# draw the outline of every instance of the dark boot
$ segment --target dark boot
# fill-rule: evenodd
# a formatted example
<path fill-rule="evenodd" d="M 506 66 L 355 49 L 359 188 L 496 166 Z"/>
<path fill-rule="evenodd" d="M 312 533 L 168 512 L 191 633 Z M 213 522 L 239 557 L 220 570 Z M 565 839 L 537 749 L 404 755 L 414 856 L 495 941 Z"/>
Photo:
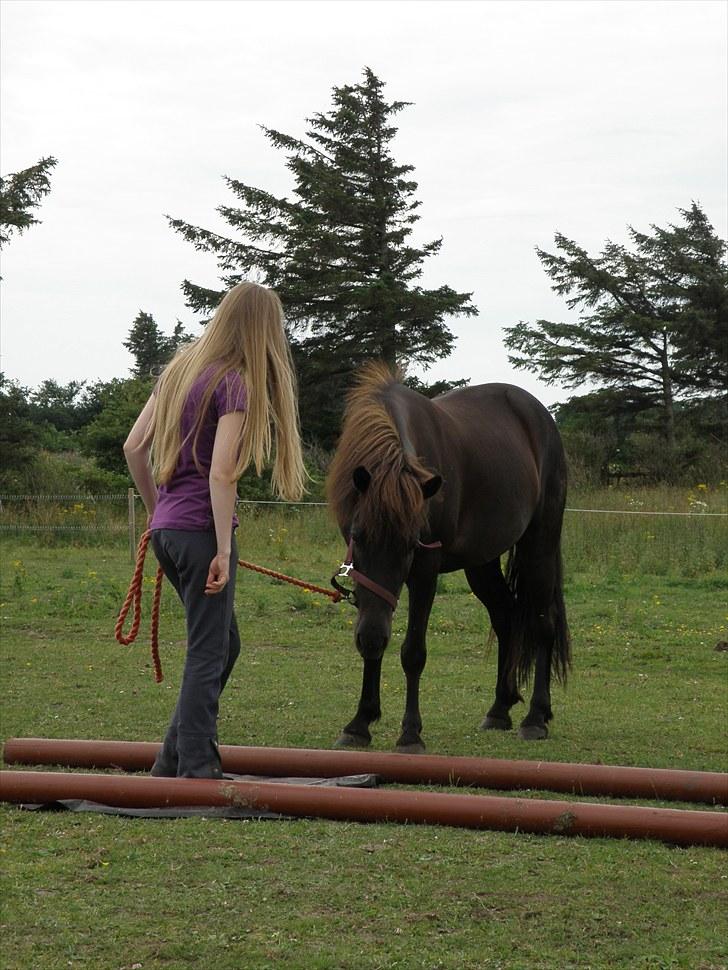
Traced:
<path fill-rule="evenodd" d="M 165 738 L 162 747 L 158 753 L 151 770 L 151 775 L 155 777 L 176 777 L 178 770 L 177 731 L 170 729 Z"/>
<path fill-rule="evenodd" d="M 222 779 L 223 775 L 220 757 L 217 742 L 212 738 L 195 735 L 187 735 L 180 733 L 178 737 L 178 758 L 177 777 L 188 778 Z"/>

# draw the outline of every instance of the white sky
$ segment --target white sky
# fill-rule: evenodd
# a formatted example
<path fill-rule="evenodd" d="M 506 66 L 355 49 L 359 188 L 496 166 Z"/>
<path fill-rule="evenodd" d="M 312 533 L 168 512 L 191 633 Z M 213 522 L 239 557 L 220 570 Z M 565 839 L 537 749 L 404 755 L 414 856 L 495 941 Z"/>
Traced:
<path fill-rule="evenodd" d="M 329 110 L 331 87 L 358 81 L 366 64 L 386 83 L 386 98 L 415 102 L 401 116 L 393 150 L 396 161 L 414 164 L 421 207 L 415 242 L 444 236 L 442 253 L 426 262 L 423 284 L 471 291 L 480 316 L 449 322 L 458 340 L 452 357 L 433 366 L 427 376 L 519 382 L 550 404 L 571 394 L 509 367 L 500 327 L 538 318 L 563 319 L 568 311 L 552 290 L 533 248 L 550 248 L 557 230 L 596 252 L 608 238 L 623 241 L 627 224 L 643 229 L 679 220 L 677 209 L 699 200 L 716 229 L 726 235 L 726 103 L 727 5 L 717 0 L 654 2 L 480 2 L 476 0 L 213 2 L 147 2 L 21 2 L 6 0 L 0 10 L 2 34 L 1 171 L 7 175 L 52 154 L 60 160 L 36 225 L 10 241 L 2 260 L 3 369 L 9 377 L 34 387 L 46 378 L 95 380 L 126 376 L 132 360 L 122 344 L 139 309 L 150 312 L 167 333 L 179 317 L 193 333 L 199 330 L 179 290 L 182 279 L 218 287 L 214 257 L 197 252 L 168 227 L 164 213 L 205 227 L 227 231 L 215 207 L 236 202 L 220 177 L 225 174 L 281 195 L 291 191 L 283 154 L 270 147 L 258 124 L 302 136 L 307 116 Z"/>

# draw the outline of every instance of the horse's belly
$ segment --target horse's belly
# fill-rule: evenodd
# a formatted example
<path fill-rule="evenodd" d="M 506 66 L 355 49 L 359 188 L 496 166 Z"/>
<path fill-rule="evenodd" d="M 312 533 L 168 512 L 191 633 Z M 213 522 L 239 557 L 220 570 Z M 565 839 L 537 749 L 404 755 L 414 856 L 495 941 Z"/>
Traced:
<path fill-rule="evenodd" d="M 481 565 L 491 561 L 508 552 L 525 532 L 533 516 L 534 508 L 532 501 L 513 503 L 505 501 L 501 503 L 484 503 L 477 507 L 471 506 L 461 518 L 451 542 L 447 544 L 443 557 L 443 564 L 448 563 L 449 567 L 442 571 L 451 571 Z"/>

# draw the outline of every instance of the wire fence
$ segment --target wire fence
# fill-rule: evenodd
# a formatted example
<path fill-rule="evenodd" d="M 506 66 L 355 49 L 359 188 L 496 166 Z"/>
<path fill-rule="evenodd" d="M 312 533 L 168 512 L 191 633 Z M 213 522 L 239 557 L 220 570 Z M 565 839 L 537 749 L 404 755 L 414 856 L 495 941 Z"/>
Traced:
<path fill-rule="evenodd" d="M 85 493 L 69 494 L 22 494 L 0 493 L 0 514 L 7 513 L 3 503 L 36 503 L 61 504 L 69 502 L 87 504 L 92 507 L 104 503 L 125 503 L 129 512 L 133 501 L 134 505 L 142 499 L 132 488 L 126 493 L 114 493 L 90 495 Z M 564 511 L 570 513 L 652 516 L 724 517 L 728 517 L 728 512 L 623 509 L 587 508 L 567 506 Z M 329 503 L 316 501 L 303 501 L 297 502 L 278 500 L 255 500 L 238 498 L 236 507 L 252 506 L 285 507 L 298 509 L 315 507 L 326 508 Z M 79 528 L 85 528 L 89 531 L 97 531 L 97 527 L 86 527 L 70 525 L 48 527 L 62 532 Z M 44 529 L 42 525 L 27 525 L 28 529 Z M 6 529 L 27 527 L 19 525 L 4 525 Z"/>
<path fill-rule="evenodd" d="M 43 494 L 0 493 L 0 534 L 33 534 L 52 533 L 74 535 L 104 534 L 128 537 L 129 553 L 133 558 L 140 528 L 146 521 L 137 491 L 131 488 L 124 492 L 89 495 L 84 493 Z M 640 517 L 677 517 L 684 519 L 728 518 L 728 511 L 711 511 L 705 502 L 693 498 L 690 509 L 681 511 L 660 509 L 585 507 L 567 507 L 565 511 L 570 516 L 593 515 Z M 238 509 L 251 508 L 300 510 L 327 507 L 327 503 L 319 501 L 287 502 L 276 500 L 238 499 Z"/>
<path fill-rule="evenodd" d="M 568 572 L 603 576 L 655 574 L 687 578 L 714 576 L 728 568 L 728 487 L 695 486 L 691 489 L 666 487 L 643 490 L 602 489 L 573 495 L 565 516 L 562 547 Z M 130 562 L 135 560 L 138 541 L 147 521 L 143 504 L 133 488 L 125 492 L 91 495 L 79 493 L 16 494 L 0 493 L 0 539 L 33 546 L 71 548 L 81 546 L 122 549 Z M 267 499 L 242 499 L 237 506 L 248 559 L 285 570 L 290 557 L 307 561 L 313 548 L 324 549 L 335 556 L 340 537 L 323 501 L 284 502 Z"/>
<path fill-rule="evenodd" d="M 99 535 L 127 537 L 130 560 L 134 560 L 139 534 L 146 520 L 140 496 L 131 488 L 121 493 L 104 493 L 92 495 L 84 493 L 0 493 L 0 535 L 52 535 L 75 537 Z M 326 502 L 286 502 L 271 500 L 238 499 L 237 509 L 257 507 L 294 509 L 308 508 L 326 508 Z"/>

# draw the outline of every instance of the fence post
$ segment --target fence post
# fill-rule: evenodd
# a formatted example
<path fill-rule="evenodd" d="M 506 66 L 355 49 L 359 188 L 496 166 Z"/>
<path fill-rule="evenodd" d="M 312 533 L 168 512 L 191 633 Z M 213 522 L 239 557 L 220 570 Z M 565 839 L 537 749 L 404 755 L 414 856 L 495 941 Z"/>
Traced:
<path fill-rule="evenodd" d="M 136 528 L 135 505 L 135 492 L 134 488 L 129 488 L 127 493 L 128 509 L 129 554 L 131 563 L 135 562 L 136 552 Z"/>

